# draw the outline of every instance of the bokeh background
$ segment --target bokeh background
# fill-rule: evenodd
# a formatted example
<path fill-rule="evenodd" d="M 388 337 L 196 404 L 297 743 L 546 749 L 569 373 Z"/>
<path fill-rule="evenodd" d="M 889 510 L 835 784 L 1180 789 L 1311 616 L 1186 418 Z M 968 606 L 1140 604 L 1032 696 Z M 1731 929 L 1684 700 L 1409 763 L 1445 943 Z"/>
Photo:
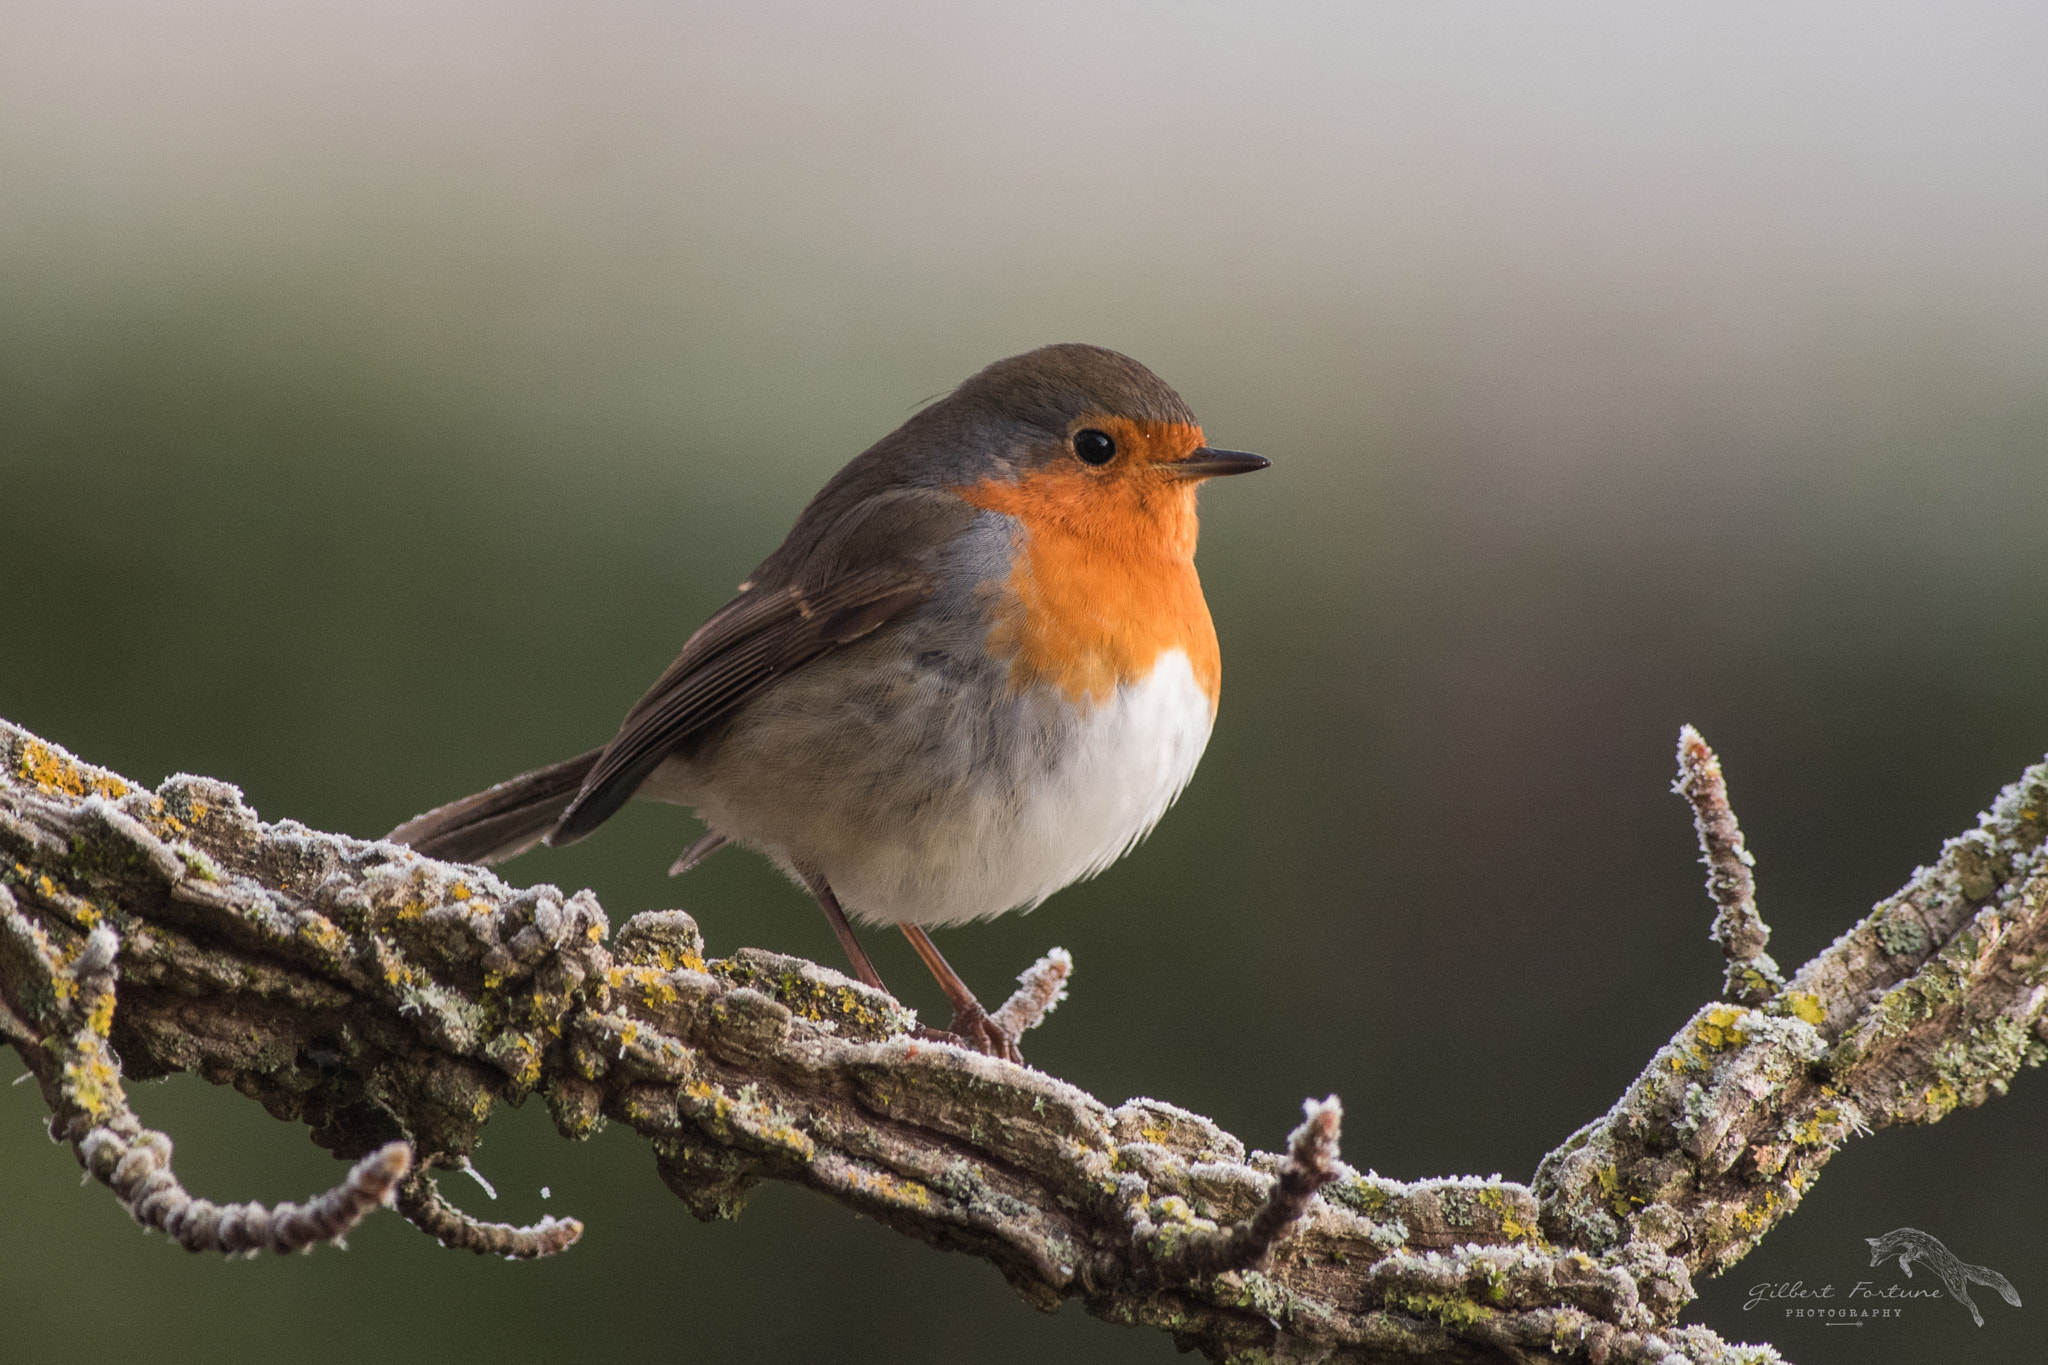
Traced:
<path fill-rule="evenodd" d="M 1200 776 L 1148 845 L 1035 913 L 941 937 L 985 995 L 1055 942 L 1078 957 L 1075 997 L 1029 1043 L 1033 1062 L 1111 1101 L 1152 1094 L 1212 1115 L 1256 1145 L 1279 1144 L 1307 1094 L 1345 1097 L 1345 1156 L 1394 1177 L 1531 1172 L 1542 1153 L 1595 1115 L 1719 981 L 1686 808 L 1668 793 L 1677 726 L 1696 722 L 1726 759 L 1781 962 L 1796 966 L 1896 886 L 2048 744 L 2048 11 L 2026 4 L 677 4 L 197 3 L 0 4 L 0 714 L 147 783 L 182 769 L 235 780 L 265 815 L 373 836 L 423 808 L 595 743 L 838 465 L 984 362 L 1053 340 L 1090 340 L 1136 354 L 1180 388 L 1218 442 L 1271 455 L 1273 471 L 1206 493 L 1202 563 L 1228 666 L 1220 723 Z M 0 1089 L 0 1356 L 19 1361 L 468 1359 L 1169 1361 L 1167 1338 L 1026 1308 L 985 1265 L 915 1245 L 809 1195 L 768 1187 L 736 1224 L 693 1223 L 629 1134 L 563 1143 L 537 1104 L 495 1118 L 478 1161 L 503 1197 L 456 1192 L 491 1217 L 584 1216 L 585 1243 L 547 1265 L 472 1261 L 378 1216 L 339 1254 L 225 1265 L 146 1240 L 43 1134 L 33 1088 Z M 2048 1084 L 2025 1072 L 2006 1100 L 1844 1149 L 1798 1213 L 1687 1315 L 1807 1361 L 2039 1360 L 2048 1344 Z M 837 961 L 823 918 L 746 852 L 728 851 L 678 883 L 661 874 L 694 829 L 679 811 L 640 808 L 580 847 L 511 864 L 513 878 L 596 888 L 612 917 L 680 905 L 720 951 L 756 943 Z M 2019 1285 L 2026 1308 L 1989 1301 L 1981 1331 L 1946 1300 L 1852 1331 L 1744 1312 L 1751 1283 L 1869 1278 L 1862 1238 L 1916 1225 Z M 217 1198 L 299 1198 L 335 1179 L 330 1158 L 235 1095 L 178 1077 L 137 1091 L 139 1112 L 175 1135 L 187 1184 Z M 928 1012 L 943 1006 L 903 944 L 874 936 L 883 972 Z"/>

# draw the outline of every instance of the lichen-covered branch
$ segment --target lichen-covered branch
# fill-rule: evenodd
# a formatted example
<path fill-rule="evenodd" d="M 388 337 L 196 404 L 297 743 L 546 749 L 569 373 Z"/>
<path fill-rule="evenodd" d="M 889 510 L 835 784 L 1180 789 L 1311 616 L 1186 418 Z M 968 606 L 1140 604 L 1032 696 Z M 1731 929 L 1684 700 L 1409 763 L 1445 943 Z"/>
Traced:
<path fill-rule="evenodd" d="M 2003 790 L 1977 828 L 1947 842 L 1939 858 L 1757 1006 L 1711 1004 L 1701 1008 L 1608 1112 L 1546 1158 L 1536 1177 L 1546 1235 L 1603 1255 L 1636 1246 L 1674 1257 L 1694 1272 L 1726 1269 L 1798 1204 L 1822 1167 L 1851 1134 L 1900 1123 L 1925 1123 L 2004 1091 L 2018 1069 L 2044 1060 L 2043 1011 L 2048 1004 L 2048 867 L 2044 867 L 2044 835 L 2048 835 L 2048 763 Z"/>
<path fill-rule="evenodd" d="M 1704 865 L 1708 868 L 1707 889 L 1718 910 L 1709 937 L 1722 945 L 1726 959 L 1725 995 L 1749 1005 L 1763 1004 L 1783 988 L 1784 981 L 1775 961 L 1764 951 L 1770 935 L 1755 902 L 1754 862 L 1730 805 L 1720 761 L 1696 729 L 1688 724 L 1681 729 L 1678 748 L 1679 775 L 1673 789 L 1692 805 Z"/>
<path fill-rule="evenodd" d="M 254 1202 L 224 1206 L 189 1195 L 171 1171 L 172 1142 L 165 1133 L 144 1128 L 127 1104 L 119 1083 L 120 1066 L 106 1039 L 115 1013 L 118 936 L 106 923 L 97 924 L 69 951 L 22 911 L 8 886 L 0 883 L 0 961 L 17 967 L 18 993 L 27 996 L 30 1011 L 57 1025 L 42 1036 L 40 1050 L 22 1053 L 52 1100 L 51 1136 L 71 1144 L 83 1168 L 113 1191 L 135 1221 L 195 1252 L 247 1253 L 303 1251 L 321 1242 L 337 1242 L 369 1212 L 389 1199 L 411 1165 L 411 1151 L 403 1141 L 385 1144 L 360 1160 L 341 1184 L 305 1204 L 283 1203 L 271 1209 Z M 29 1028 L 13 1010 L 0 1005 L 0 1020 L 17 1046 Z M 27 876 L 26 864 L 16 864 L 17 875 Z"/>
<path fill-rule="evenodd" d="M 1252 1152 L 1206 1119 L 1149 1099 L 1114 1107 L 1030 1069 L 911 1036 L 914 1016 L 889 997 L 809 962 L 749 948 L 712 960 L 686 914 L 638 914 L 614 932 L 591 894 L 510 886 L 483 869 L 434 862 L 397 846 L 260 822 L 227 784 L 176 776 L 152 793 L 0 721 L 0 1034 L 27 1058 L 66 1141 L 106 1127 L 127 1143 L 113 1177 L 145 1138 L 122 1097 L 121 1080 L 188 1069 L 249 1094 L 344 1159 L 369 1158 L 329 1200 L 362 1212 L 383 1197 L 447 1245 L 510 1256 L 552 1254 L 575 1240 L 573 1219 L 522 1229 L 479 1223 L 443 1200 L 425 1171 L 462 1165 L 495 1105 L 542 1097 L 562 1134 L 580 1139 L 615 1121 L 646 1137 L 665 1182 L 701 1217 L 731 1217 L 761 1179 L 799 1183 L 926 1242 L 986 1258 L 1033 1304 L 1078 1297 L 1105 1319 L 1156 1326 L 1214 1359 L 1760 1361 L 1776 1355 L 1670 1325 L 1692 1294 L 1691 1273 L 1728 1263 L 1789 1208 L 1840 1135 L 1856 1124 L 1923 1119 L 1982 1098 L 2037 1052 L 2042 891 L 2033 871 L 2048 777 L 2032 772 L 1977 832 L 1759 1008 L 1709 1005 L 1616 1106 L 1546 1160 L 1536 1187 L 1469 1177 L 1405 1184 L 1356 1173 L 1337 1160 L 1338 1106 L 1315 1102 L 1283 1155 Z M 1057 951 L 1030 971 L 1006 1012 L 1033 1023 L 1060 995 L 1071 963 Z M 93 1145 L 80 1154 L 96 1171 L 115 1149 Z"/>

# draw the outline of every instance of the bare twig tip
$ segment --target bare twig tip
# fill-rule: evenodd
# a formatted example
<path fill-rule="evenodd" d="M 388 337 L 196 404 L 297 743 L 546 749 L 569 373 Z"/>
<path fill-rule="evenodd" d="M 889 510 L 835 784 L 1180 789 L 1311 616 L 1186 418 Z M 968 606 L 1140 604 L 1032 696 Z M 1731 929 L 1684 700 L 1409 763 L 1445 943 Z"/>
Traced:
<path fill-rule="evenodd" d="M 1706 887 L 1718 910 L 1709 937 L 1722 944 L 1727 962 L 1725 994 L 1748 1003 L 1762 1003 L 1783 987 L 1783 978 L 1773 960 L 1763 951 L 1770 935 L 1755 902 L 1754 863 L 1730 804 L 1720 760 L 1697 729 L 1688 724 L 1681 727 L 1678 749 L 1678 777 L 1672 789 L 1691 804 L 1704 865 L 1708 868 Z"/>
<path fill-rule="evenodd" d="M 1305 1216 L 1318 1191 L 1336 1177 L 1342 1113 L 1340 1101 L 1333 1095 L 1321 1100 L 1304 1101 L 1304 1121 L 1289 1136 L 1288 1151 L 1266 1196 L 1250 1216 L 1228 1228 L 1169 1241 L 1170 1250 L 1156 1258 L 1152 1273 L 1164 1282 L 1183 1281 L 1198 1276 L 1265 1267 L 1275 1247 L 1293 1233 Z M 1139 1214 L 1134 1225 L 1141 1244 L 1158 1233 L 1148 1218 Z"/>
<path fill-rule="evenodd" d="M 397 1209 L 409 1221 L 447 1247 L 513 1260 L 536 1259 L 560 1254 L 579 1240 L 585 1227 L 578 1219 L 546 1216 L 539 1223 L 525 1227 L 483 1222 L 450 1204 L 423 1170 L 404 1183 L 397 1193 Z"/>
<path fill-rule="evenodd" d="M 991 1017 L 994 1023 L 1015 1038 L 1038 1026 L 1067 995 L 1067 982 L 1073 970 L 1073 959 L 1066 949 L 1054 947 L 1018 977 L 1019 987 Z"/>
<path fill-rule="evenodd" d="M 1290 1136 L 1290 1160 L 1322 1174 L 1321 1184 L 1333 1177 L 1341 1128 L 1342 1108 L 1337 1096 L 1331 1095 L 1320 1101 L 1304 1100 L 1304 1122 Z"/>

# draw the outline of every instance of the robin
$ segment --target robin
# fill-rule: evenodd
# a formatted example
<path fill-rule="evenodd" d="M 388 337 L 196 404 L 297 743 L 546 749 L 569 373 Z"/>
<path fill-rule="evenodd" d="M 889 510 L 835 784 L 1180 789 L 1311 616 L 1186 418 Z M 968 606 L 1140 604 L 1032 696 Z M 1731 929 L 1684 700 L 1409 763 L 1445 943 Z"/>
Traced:
<path fill-rule="evenodd" d="M 757 848 L 817 899 L 862 981 L 886 991 L 848 921 L 899 927 L 954 1005 L 951 1034 L 979 1050 L 1021 1061 L 1016 1039 L 996 1026 L 926 932 L 1030 906 L 1111 864 L 1150 831 L 1192 776 L 1212 728 L 1220 687 L 1219 648 L 1194 563 L 1197 489 L 1205 479 L 1267 468 L 1265 457 L 1211 448 L 1180 396 L 1142 365 L 1109 349 L 1064 343 L 990 364 L 849 463 L 811 500 L 782 544 L 694 634 L 605 745 L 433 810 L 400 826 L 389 837 L 432 856 L 487 863 L 584 838 L 635 796 L 693 807 L 708 830 L 670 869 L 680 874 L 729 841 Z"/>

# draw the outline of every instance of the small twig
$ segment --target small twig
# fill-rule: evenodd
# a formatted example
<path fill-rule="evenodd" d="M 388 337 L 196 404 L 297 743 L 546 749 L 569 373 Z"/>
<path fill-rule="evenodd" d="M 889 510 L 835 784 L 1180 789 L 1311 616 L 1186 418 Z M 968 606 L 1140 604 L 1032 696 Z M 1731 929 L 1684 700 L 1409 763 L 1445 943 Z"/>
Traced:
<path fill-rule="evenodd" d="M 287 1202 L 270 1209 L 256 1202 L 222 1205 L 189 1195 L 171 1171 L 172 1142 L 165 1133 L 144 1128 L 126 1101 L 120 1082 L 120 1064 L 106 1038 L 114 1012 L 120 937 L 105 923 L 94 926 L 67 963 L 64 949 L 21 913 L 13 896 L 0 886 L 0 930 L 40 968 L 48 983 L 54 1012 L 64 1025 L 27 1056 L 47 1058 L 49 1088 L 57 1093 L 57 1111 L 50 1126 L 54 1138 L 71 1141 L 82 1167 L 113 1191 L 136 1222 L 166 1234 L 188 1250 L 254 1254 L 266 1249 L 281 1254 L 340 1239 L 387 1198 L 412 1165 L 407 1143 L 391 1142 L 358 1162 L 341 1184 L 303 1205 Z"/>
<path fill-rule="evenodd" d="M 540 1223 L 526 1227 L 483 1222 L 450 1204 L 440 1193 L 435 1182 L 423 1170 L 414 1174 L 396 1193 L 396 1207 L 407 1220 L 449 1248 L 513 1259 L 532 1259 L 558 1255 L 579 1240 L 585 1228 L 580 1220 L 544 1217 Z"/>
<path fill-rule="evenodd" d="M 393 1190 L 411 1167 L 411 1148 L 404 1142 L 391 1142 L 358 1162 L 341 1184 L 302 1205 L 287 1202 L 270 1209 L 257 1202 L 223 1205 L 192 1196 L 181 1187 L 170 1167 L 172 1145 L 168 1135 L 147 1128 L 129 1139 L 104 1126 L 90 1130 L 76 1145 L 80 1161 L 94 1177 L 111 1188 L 137 1223 L 163 1232 L 189 1251 L 255 1254 L 266 1250 L 280 1254 L 306 1250 L 321 1242 L 338 1243 L 368 1212 L 389 1201 Z"/>
<path fill-rule="evenodd" d="M 1274 1246 L 1284 1239 L 1305 1213 L 1317 1190 L 1335 1178 L 1342 1110 L 1338 1098 L 1334 1094 L 1321 1101 L 1304 1101 L 1304 1122 L 1290 1134 L 1288 1155 L 1267 1198 L 1251 1218 L 1232 1228 L 1224 1258 L 1235 1267 L 1262 1266 Z"/>
<path fill-rule="evenodd" d="M 1067 980 L 1073 969 L 1073 959 L 1066 949 L 1055 947 L 1018 977 L 1019 987 L 991 1016 L 991 1022 L 1015 1038 L 1038 1026 L 1067 995 Z"/>
<path fill-rule="evenodd" d="M 1724 995 L 1745 1003 L 1762 1004 L 1784 988 L 1782 972 L 1764 950 L 1770 933 L 1755 905 L 1754 859 L 1746 849 L 1742 833 L 1729 803 L 1720 761 L 1696 729 L 1687 724 L 1681 728 L 1678 749 L 1679 775 L 1672 789 L 1692 805 L 1704 865 L 1708 868 L 1706 887 L 1719 910 L 1709 936 L 1722 945 L 1727 960 Z"/>
<path fill-rule="evenodd" d="M 1304 1101 L 1305 1121 L 1290 1134 L 1288 1152 L 1273 1183 L 1256 1210 L 1227 1229 L 1201 1230 L 1188 1236 L 1165 1232 L 1140 1213 L 1134 1231 L 1139 1241 L 1152 1247 L 1154 1272 L 1162 1282 L 1171 1283 L 1224 1272 L 1264 1269 L 1275 1247 L 1287 1238 L 1306 1214 L 1318 1190 L 1336 1178 L 1342 1110 L 1336 1095 L 1321 1101 Z"/>

